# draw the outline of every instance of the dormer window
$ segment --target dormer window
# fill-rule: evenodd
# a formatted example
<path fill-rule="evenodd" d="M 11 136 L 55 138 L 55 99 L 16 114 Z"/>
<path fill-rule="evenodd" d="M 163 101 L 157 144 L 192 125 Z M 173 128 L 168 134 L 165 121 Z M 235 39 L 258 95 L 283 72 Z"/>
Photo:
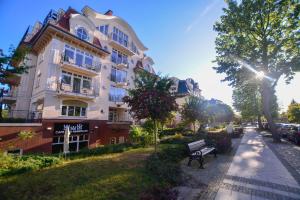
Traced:
<path fill-rule="evenodd" d="M 77 36 L 78 37 L 83 40 L 88 40 L 89 37 L 88 36 L 87 32 L 84 28 L 80 27 L 81 28 L 78 28 L 76 32 Z"/>

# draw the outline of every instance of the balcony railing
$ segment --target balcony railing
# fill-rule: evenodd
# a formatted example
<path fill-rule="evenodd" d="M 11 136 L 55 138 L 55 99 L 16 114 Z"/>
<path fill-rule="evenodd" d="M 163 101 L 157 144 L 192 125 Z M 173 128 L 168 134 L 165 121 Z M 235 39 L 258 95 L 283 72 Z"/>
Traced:
<path fill-rule="evenodd" d="M 117 76 L 113 74 L 111 74 L 111 81 L 118 83 L 127 83 L 126 77 L 118 76 Z"/>
<path fill-rule="evenodd" d="M 94 60 L 89 61 L 89 63 L 85 61 L 83 62 L 82 60 L 82 63 L 76 62 L 76 59 L 75 54 L 73 59 L 64 53 L 61 56 L 61 63 L 66 63 L 86 70 L 90 70 L 98 73 L 99 72 L 101 71 L 101 62 L 98 62 Z"/>
<path fill-rule="evenodd" d="M 116 102 L 123 102 L 123 97 L 124 99 L 125 95 L 115 95 L 109 94 L 109 101 Z"/>
<path fill-rule="evenodd" d="M 97 92 L 97 90 L 92 87 L 90 89 L 86 88 L 81 88 L 77 90 L 74 90 L 73 86 L 68 84 L 60 83 L 57 92 L 58 92 L 62 94 L 71 96 L 78 97 L 94 98 L 98 96 L 99 96 L 99 92 Z"/>
<path fill-rule="evenodd" d="M 8 115 L 5 119 L 4 117 L 1 122 L 8 123 L 22 123 L 41 122 L 42 120 L 42 111 L 38 111 L 20 110 L 8 110 Z"/>

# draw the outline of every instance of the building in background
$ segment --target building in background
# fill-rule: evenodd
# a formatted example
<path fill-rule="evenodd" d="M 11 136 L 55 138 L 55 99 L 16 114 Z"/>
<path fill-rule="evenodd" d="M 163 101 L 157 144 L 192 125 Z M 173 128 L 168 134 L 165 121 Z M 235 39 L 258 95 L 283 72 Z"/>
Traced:
<path fill-rule="evenodd" d="M 147 50 L 130 25 L 125 20 L 113 15 L 111 9 L 102 14 L 87 6 L 79 12 L 71 8 L 66 10 L 50 11 L 43 22 L 36 22 L 34 26 L 27 29 L 18 47 L 28 46 L 32 49 L 25 60 L 30 69 L 20 77 L 19 87 L 11 88 L 10 95 L 6 102 L 9 108 L 9 116 L 15 118 L 21 118 L 42 124 L 40 128 L 34 128 L 40 138 L 35 143 L 25 147 L 18 145 L 26 151 L 62 152 L 64 131 L 68 126 L 71 130 L 70 143 L 70 151 L 76 151 L 87 147 L 92 148 L 99 145 L 108 144 L 124 143 L 128 138 L 129 127 L 132 121 L 128 113 L 128 106 L 121 100 L 127 93 L 127 89 L 132 87 L 136 69 L 142 69 L 154 74 L 153 60 L 144 54 Z M 0 127 L 0 137 L 4 138 L 1 143 L 2 150 L 7 146 L 4 134 Z"/>
<path fill-rule="evenodd" d="M 186 80 L 181 80 L 175 77 L 171 77 L 172 80 L 174 84 L 172 85 L 171 89 L 171 93 L 175 95 L 176 99 L 176 103 L 177 103 L 179 107 L 179 111 L 177 112 L 176 113 L 174 123 L 174 125 L 180 123 L 182 120 L 180 112 L 180 110 L 186 101 L 190 96 L 195 96 L 201 98 L 201 90 L 199 87 L 198 83 L 196 82 L 191 78 L 185 79 Z"/>

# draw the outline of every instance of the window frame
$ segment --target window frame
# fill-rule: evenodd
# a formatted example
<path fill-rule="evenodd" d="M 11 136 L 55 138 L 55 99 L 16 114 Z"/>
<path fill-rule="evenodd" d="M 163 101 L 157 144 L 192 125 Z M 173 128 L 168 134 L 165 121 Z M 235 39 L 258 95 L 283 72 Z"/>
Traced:
<path fill-rule="evenodd" d="M 76 36 L 82 40 L 87 41 L 89 40 L 89 35 L 87 30 L 83 27 L 78 27 L 76 30 Z"/>

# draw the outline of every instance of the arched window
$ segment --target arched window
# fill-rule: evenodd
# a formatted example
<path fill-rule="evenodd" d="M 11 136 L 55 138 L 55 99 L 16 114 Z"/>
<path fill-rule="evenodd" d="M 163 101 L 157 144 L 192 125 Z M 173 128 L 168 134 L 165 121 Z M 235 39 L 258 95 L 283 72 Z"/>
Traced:
<path fill-rule="evenodd" d="M 76 31 L 77 37 L 78 37 L 83 40 L 88 40 L 88 38 L 89 38 L 86 30 L 82 27 L 78 28 Z"/>

